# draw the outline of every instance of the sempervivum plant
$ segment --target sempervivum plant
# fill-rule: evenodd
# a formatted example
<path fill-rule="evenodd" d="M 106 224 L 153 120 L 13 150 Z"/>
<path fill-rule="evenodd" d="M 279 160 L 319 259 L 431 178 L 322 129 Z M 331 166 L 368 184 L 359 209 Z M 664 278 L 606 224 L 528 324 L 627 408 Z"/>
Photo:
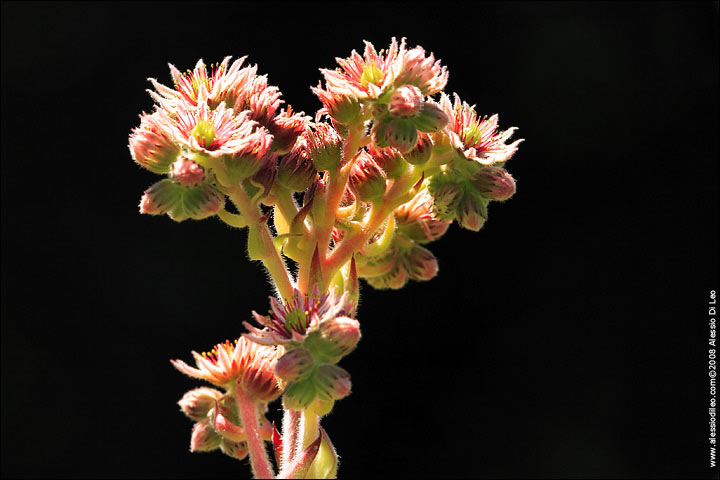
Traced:
<path fill-rule="evenodd" d="M 420 46 L 412 48 L 393 39 L 388 49 L 378 51 L 367 41 L 362 55 L 354 51 L 333 70 L 321 70 L 325 81 L 312 89 L 322 105 L 313 118 L 283 107 L 280 91 L 257 73 L 257 66 L 243 66 L 245 57 L 231 62 L 229 56 L 209 70 L 202 60 L 184 74 L 171 65 L 172 88 L 153 80 L 154 113 L 141 115 L 140 125 L 131 132 L 129 144 L 132 157 L 139 166 L 166 177 L 148 188 L 140 200 L 140 213 L 168 216 L 176 222 L 214 217 L 233 227 L 247 229 L 249 258 L 261 261 L 272 279 L 274 290 L 267 316 L 252 312 L 235 342 L 227 341 L 202 354 L 194 352 L 195 368 L 178 359 L 171 363 L 182 372 L 216 386 L 192 389 L 178 402 L 183 412 L 195 422 L 191 437 L 191 451 L 219 450 L 236 459 L 248 458 L 256 478 L 335 478 L 339 459 L 319 420 L 333 410 L 336 402 L 351 393 L 351 375 L 338 363 L 355 348 L 361 336 L 357 310 L 360 278 L 376 289 L 399 289 L 411 281 L 428 281 L 438 274 L 438 261 L 427 246 L 441 237 L 455 220 L 462 228 L 478 231 L 486 222 L 490 202 L 508 200 L 515 192 L 515 180 L 504 168 L 522 140 L 509 143 L 516 127 L 498 131 L 498 116 L 481 116 L 455 93 L 453 103 L 443 91 L 448 81 L 448 69 Z M 264 418 L 269 404 L 280 397 L 284 412 L 281 432 Z M 295 276 L 289 272 L 285 259 L 292 259 L 298 266 Z M 272 442 L 275 466 L 269 457 L 264 441 Z M 229 200 L 238 213 L 225 210 Z"/>

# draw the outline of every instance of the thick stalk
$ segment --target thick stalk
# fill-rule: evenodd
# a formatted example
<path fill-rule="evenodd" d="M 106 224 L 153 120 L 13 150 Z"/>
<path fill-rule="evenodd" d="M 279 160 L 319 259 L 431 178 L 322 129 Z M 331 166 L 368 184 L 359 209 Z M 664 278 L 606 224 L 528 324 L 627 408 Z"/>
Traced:
<path fill-rule="evenodd" d="M 256 409 L 254 400 L 250 397 L 246 396 L 242 392 L 238 391 L 235 397 L 238 409 L 238 412 L 247 436 L 247 442 L 249 449 L 250 462 L 255 478 L 270 479 L 274 477 L 274 473 L 268 458 L 264 443 L 260 435 Z"/>
<path fill-rule="evenodd" d="M 312 411 L 308 409 L 302 411 L 302 420 L 301 424 L 303 433 L 301 437 L 298 451 L 301 451 L 308 447 L 312 442 L 316 440 L 319 434 L 319 417 Z"/>
<path fill-rule="evenodd" d="M 260 253 L 262 262 L 270 274 L 283 300 L 291 299 L 293 295 L 293 286 L 283 260 L 273 245 L 272 236 L 266 223 L 261 220 L 261 216 L 257 206 L 253 205 L 246 193 L 241 186 L 236 186 L 226 192 L 237 208 L 243 217 L 247 219 L 249 229 L 257 231 L 263 238 L 263 244 L 269 246 Z"/>
<path fill-rule="evenodd" d="M 349 127 L 348 134 L 344 146 L 341 167 L 332 172 L 328 172 L 329 180 L 325 216 L 318 229 L 317 239 L 317 243 L 320 249 L 320 253 L 324 259 L 329 245 L 330 237 L 335 221 L 335 215 L 347 186 L 354 159 L 363 140 L 364 126 L 362 124 Z"/>
<path fill-rule="evenodd" d="M 283 449 L 280 468 L 284 468 L 292 462 L 298 452 L 298 439 L 301 422 L 302 411 L 286 409 L 283 416 L 283 437 L 282 441 L 283 445 Z"/>

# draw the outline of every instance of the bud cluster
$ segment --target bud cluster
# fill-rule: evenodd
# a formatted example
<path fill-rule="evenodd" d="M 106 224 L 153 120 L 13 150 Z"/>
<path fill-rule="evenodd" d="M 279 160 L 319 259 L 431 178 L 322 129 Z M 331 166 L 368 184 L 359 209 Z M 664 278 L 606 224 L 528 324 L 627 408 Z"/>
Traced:
<path fill-rule="evenodd" d="M 336 364 L 355 348 L 360 338 L 360 323 L 352 317 L 354 306 L 347 293 L 339 296 L 334 293 L 322 294 L 316 286 L 312 295 L 302 295 L 297 291 L 295 297 L 285 305 L 281 305 L 275 298 L 271 298 L 271 311 L 267 317 L 253 312 L 256 321 L 265 328 L 260 329 L 246 323 L 249 333 L 247 338 L 262 345 L 281 345 L 284 352 L 275 365 L 274 373 L 285 385 L 283 401 L 286 408 L 297 410 L 308 408 L 315 400 L 330 402 L 343 398 L 350 393 L 351 385 L 349 374 Z"/>

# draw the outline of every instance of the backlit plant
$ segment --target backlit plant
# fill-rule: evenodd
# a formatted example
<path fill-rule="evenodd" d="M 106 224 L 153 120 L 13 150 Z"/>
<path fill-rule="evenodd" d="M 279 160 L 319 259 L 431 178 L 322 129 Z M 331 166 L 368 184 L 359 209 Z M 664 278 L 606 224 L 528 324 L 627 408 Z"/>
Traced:
<path fill-rule="evenodd" d="M 393 39 L 387 50 L 378 51 L 367 41 L 362 56 L 354 51 L 333 70 L 321 70 L 326 82 L 311 89 L 323 104 L 313 118 L 282 107 L 281 92 L 257 72 L 257 66 L 243 66 L 245 57 L 231 62 L 229 57 L 208 69 L 201 59 L 193 70 L 182 73 L 171 65 L 172 88 L 152 80 L 155 112 L 141 115 L 140 126 L 131 131 L 129 147 L 136 164 L 166 177 L 148 188 L 140 200 L 140 213 L 168 216 L 176 222 L 214 217 L 233 227 L 247 229 L 249 258 L 261 261 L 273 280 L 274 292 L 267 315 L 251 312 L 237 341 L 220 343 L 205 353 L 193 352 L 196 367 L 177 359 L 172 362 L 179 371 L 212 384 L 217 388 L 201 387 L 186 393 L 178 404 L 193 422 L 190 451 L 218 450 L 239 460 L 247 457 L 257 478 L 331 478 L 337 476 L 338 458 L 328 435 L 320 426 L 320 418 L 332 412 L 335 402 L 351 393 L 351 376 L 338 363 L 356 347 L 361 336 L 357 310 L 360 278 L 376 289 L 400 289 L 411 280 L 428 281 L 438 273 L 438 262 L 427 245 L 441 237 L 455 220 L 462 228 L 478 231 L 488 218 L 488 203 L 507 200 L 515 191 L 515 182 L 504 166 L 522 140 L 508 143 L 515 129 L 498 130 L 498 116 L 479 116 L 470 105 L 443 92 L 448 80 L 448 70 L 420 47 L 409 48 Z M 281 397 L 284 413 L 281 434 L 265 417 L 269 403 Z M 272 442 L 275 467 L 268 456 L 265 441 Z M 297 266 L 291 274 L 288 258 Z"/>

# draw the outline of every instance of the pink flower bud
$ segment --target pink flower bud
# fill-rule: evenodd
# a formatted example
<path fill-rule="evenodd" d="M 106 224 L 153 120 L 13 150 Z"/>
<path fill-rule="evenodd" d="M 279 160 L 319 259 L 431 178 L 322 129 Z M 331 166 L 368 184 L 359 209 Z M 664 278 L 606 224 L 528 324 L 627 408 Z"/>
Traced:
<path fill-rule="evenodd" d="M 456 212 L 458 222 L 462 228 L 474 231 L 479 231 L 484 224 L 487 218 L 487 210 L 483 200 L 467 192 L 459 204 Z"/>
<path fill-rule="evenodd" d="M 171 132 L 170 120 L 163 111 L 157 111 L 151 115 L 145 114 L 141 116 L 141 125 L 133 130 L 129 139 L 129 147 L 133 160 L 143 167 L 155 173 L 163 174 L 168 172 L 169 167 L 181 151 Z"/>
<path fill-rule="evenodd" d="M 413 122 L 409 120 L 398 118 L 394 118 L 387 123 L 384 132 L 384 139 L 388 146 L 395 148 L 403 154 L 413 149 L 416 145 L 418 140 L 417 129 Z"/>
<path fill-rule="evenodd" d="M 358 321 L 347 317 L 341 316 L 321 323 L 319 327 L 319 331 L 322 337 L 332 346 L 330 354 L 334 357 L 343 357 L 352 351 L 356 346 L 361 336 L 360 329 L 360 325 Z"/>
<path fill-rule="evenodd" d="M 428 250 L 419 246 L 415 246 L 405 258 L 405 262 L 409 277 L 414 280 L 423 281 L 429 280 L 438 274 L 438 262 L 434 255 Z"/>
<path fill-rule="evenodd" d="M 304 377 L 309 373 L 314 365 L 314 361 L 312 355 L 305 348 L 299 347 L 291 350 L 284 354 L 278 361 L 275 367 L 275 375 L 279 378 L 286 382 L 294 382 Z"/>
<path fill-rule="evenodd" d="M 200 387 L 187 392 L 178 403 L 178 404 L 185 415 L 194 420 L 201 420 L 205 418 L 209 412 L 222 397 L 223 393 L 215 389 L 204 387 Z"/>
<path fill-rule="evenodd" d="M 185 187 L 193 187 L 203 182 L 205 178 L 205 171 L 203 167 L 186 156 L 181 154 L 174 163 L 170 167 L 170 177 L 178 184 Z"/>
<path fill-rule="evenodd" d="M 387 178 L 392 179 L 398 179 L 406 170 L 408 164 L 400 153 L 394 148 L 389 147 L 381 148 L 370 145 L 368 147 L 368 151 L 378 165 L 386 174 Z"/>
<path fill-rule="evenodd" d="M 395 117 L 406 118 L 413 117 L 421 111 L 423 107 L 424 101 L 423 95 L 419 88 L 411 85 L 403 85 L 396 90 L 391 96 L 388 109 L 391 115 Z"/>
<path fill-rule="evenodd" d="M 140 203 L 140 214 L 161 215 L 175 208 L 182 201 L 182 188 L 174 183 L 169 179 L 165 179 L 156 183 L 145 191 Z"/>
<path fill-rule="evenodd" d="M 235 442 L 224 438 L 221 442 L 220 447 L 221 451 L 226 455 L 235 459 L 242 460 L 248 456 L 249 450 L 248 446 L 246 442 Z"/>
<path fill-rule="evenodd" d="M 306 129 L 311 118 L 301 113 L 292 114 L 292 108 L 288 106 L 287 111 L 283 110 L 271 120 L 268 128 L 273 137 L 271 149 L 278 154 L 283 154 L 287 153 L 291 150 L 298 138 Z"/>
<path fill-rule="evenodd" d="M 304 141 L 298 141 L 293 149 L 287 155 L 283 156 L 278 166 L 276 181 L 281 185 L 293 191 L 303 191 L 307 189 L 313 181 L 317 175 L 311 159 L 310 154 Z"/>
<path fill-rule="evenodd" d="M 222 437 L 216 433 L 209 423 L 209 419 L 204 419 L 195 423 L 192 432 L 191 437 L 190 452 L 196 452 L 201 451 L 205 452 L 215 450 L 221 445 Z"/>
<path fill-rule="evenodd" d="M 310 154 L 314 165 L 317 170 L 335 170 L 340 163 L 343 152 L 343 140 L 334 128 L 330 125 L 326 123 L 320 123 L 316 125 L 314 130 L 308 132 L 307 137 L 307 142 Z"/>
<path fill-rule="evenodd" d="M 349 395 L 351 390 L 351 382 L 349 373 L 343 369 L 335 365 L 330 365 L 326 364 L 317 368 L 313 376 L 314 383 L 317 390 L 317 396 L 323 400 L 335 400 L 343 398 Z"/>
<path fill-rule="evenodd" d="M 412 118 L 412 122 L 417 129 L 423 132 L 432 133 L 439 131 L 447 125 L 449 121 L 448 117 L 439 106 L 432 102 L 425 102 L 421 111 L 416 116 Z"/>
<path fill-rule="evenodd" d="M 488 199 L 500 201 L 509 199 L 515 192 L 515 180 L 505 169 L 491 166 L 485 166 L 473 177 L 472 181 L 478 192 Z"/>
<path fill-rule="evenodd" d="M 385 194 L 386 188 L 386 177 L 384 172 L 367 152 L 361 151 L 351 171 L 350 178 L 350 185 L 357 194 L 361 201 L 370 202 L 376 202 L 382 200 Z"/>
<path fill-rule="evenodd" d="M 404 159 L 409 163 L 413 165 L 424 165 L 429 160 L 432 153 L 433 145 L 429 135 L 420 132 L 418 136 L 418 142 L 413 149 L 403 155 Z"/>

